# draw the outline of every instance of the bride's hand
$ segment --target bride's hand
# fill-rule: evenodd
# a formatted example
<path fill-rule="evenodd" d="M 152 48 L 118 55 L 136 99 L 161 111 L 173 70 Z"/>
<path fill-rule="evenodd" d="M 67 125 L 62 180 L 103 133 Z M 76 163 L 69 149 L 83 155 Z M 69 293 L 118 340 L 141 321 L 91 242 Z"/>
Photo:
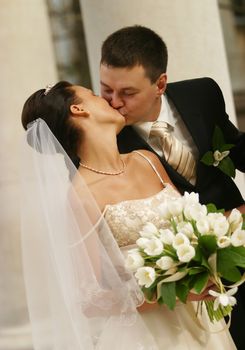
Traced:
<path fill-rule="evenodd" d="M 141 313 L 142 312 L 148 311 L 152 311 L 158 308 L 159 308 L 159 304 L 157 302 L 151 303 L 144 302 L 143 304 L 138 307 L 137 306 L 137 310 Z"/>
<path fill-rule="evenodd" d="M 188 295 L 187 300 L 190 301 L 203 301 L 212 300 L 215 298 L 209 294 L 209 290 L 212 289 L 212 290 L 216 290 L 216 285 L 211 281 L 210 280 L 207 286 L 204 291 L 200 294 L 198 294 L 190 292 Z"/>

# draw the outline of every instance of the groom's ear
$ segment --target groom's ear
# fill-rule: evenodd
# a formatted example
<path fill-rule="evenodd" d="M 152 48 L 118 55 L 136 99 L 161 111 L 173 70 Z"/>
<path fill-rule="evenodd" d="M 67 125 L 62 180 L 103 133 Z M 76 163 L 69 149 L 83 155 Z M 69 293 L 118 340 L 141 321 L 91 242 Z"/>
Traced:
<path fill-rule="evenodd" d="M 166 73 L 162 73 L 157 80 L 156 84 L 157 86 L 157 93 L 158 95 L 162 95 L 165 92 L 167 84 L 167 75 Z"/>
<path fill-rule="evenodd" d="M 80 106 L 82 105 L 76 105 L 74 104 L 70 106 L 70 111 L 72 115 L 72 117 L 88 117 L 90 114 L 90 112 L 85 110 Z"/>

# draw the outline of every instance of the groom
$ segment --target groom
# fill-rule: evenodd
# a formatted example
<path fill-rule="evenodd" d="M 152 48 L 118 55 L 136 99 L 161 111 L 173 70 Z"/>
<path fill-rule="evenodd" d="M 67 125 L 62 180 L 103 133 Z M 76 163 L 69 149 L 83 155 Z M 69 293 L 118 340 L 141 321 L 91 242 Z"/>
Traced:
<path fill-rule="evenodd" d="M 224 136 L 223 143 L 235 145 L 231 149 L 229 155 L 221 152 L 217 157 L 217 162 L 222 161 L 221 157 L 230 157 L 236 169 L 245 172 L 245 133 L 240 132 L 230 121 L 225 111 L 225 105 L 222 93 L 216 82 L 210 78 L 203 78 L 181 81 L 167 84 L 167 47 L 161 38 L 149 28 L 137 26 L 123 28 L 111 34 L 103 43 L 100 69 L 101 87 L 101 95 L 126 118 L 126 126 L 118 136 L 118 142 L 121 153 L 126 153 L 136 149 L 147 149 L 157 154 L 166 170 L 170 178 L 179 191 L 198 192 L 200 200 L 203 204 L 214 203 L 217 207 L 227 210 L 238 207 L 244 212 L 244 199 L 231 177 L 226 174 L 217 166 L 204 164 L 200 159 L 208 152 L 213 151 L 212 140 L 218 126 Z M 245 321 L 245 296 L 234 310 L 232 317 L 231 333 L 238 349 L 245 349 L 245 333 L 242 326 Z"/>

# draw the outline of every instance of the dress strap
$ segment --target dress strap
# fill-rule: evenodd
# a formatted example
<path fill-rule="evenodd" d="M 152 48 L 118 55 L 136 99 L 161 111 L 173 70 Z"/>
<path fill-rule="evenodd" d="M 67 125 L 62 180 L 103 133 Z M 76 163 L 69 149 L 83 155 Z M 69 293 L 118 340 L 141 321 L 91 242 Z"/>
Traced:
<path fill-rule="evenodd" d="M 150 165 L 158 177 L 163 186 L 166 187 L 166 183 L 163 180 L 161 176 L 155 166 L 149 158 L 145 155 L 139 151 L 135 150 L 133 151 L 131 151 L 138 154 L 146 160 Z"/>

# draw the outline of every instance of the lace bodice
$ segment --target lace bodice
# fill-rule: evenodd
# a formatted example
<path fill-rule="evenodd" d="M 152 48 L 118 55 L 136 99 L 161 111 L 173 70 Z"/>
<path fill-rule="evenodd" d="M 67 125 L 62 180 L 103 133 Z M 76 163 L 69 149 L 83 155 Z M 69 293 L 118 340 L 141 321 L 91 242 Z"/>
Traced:
<path fill-rule="evenodd" d="M 134 244 L 139 237 L 139 233 L 143 226 L 149 221 L 159 227 L 163 228 L 165 224 L 161 216 L 160 206 L 167 200 L 179 197 L 181 195 L 170 185 L 164 183 L 154 166 L 149 159 L 139 152 L 138 153 L 148 161 L 159 178 L 163 185 L 163 190 L 152 196 L 147 198 L 134 200 L 128 200 L 115 204 L 106 206 L 105 211 L 105 218 L 119 246 L 122 247 Z"/>

